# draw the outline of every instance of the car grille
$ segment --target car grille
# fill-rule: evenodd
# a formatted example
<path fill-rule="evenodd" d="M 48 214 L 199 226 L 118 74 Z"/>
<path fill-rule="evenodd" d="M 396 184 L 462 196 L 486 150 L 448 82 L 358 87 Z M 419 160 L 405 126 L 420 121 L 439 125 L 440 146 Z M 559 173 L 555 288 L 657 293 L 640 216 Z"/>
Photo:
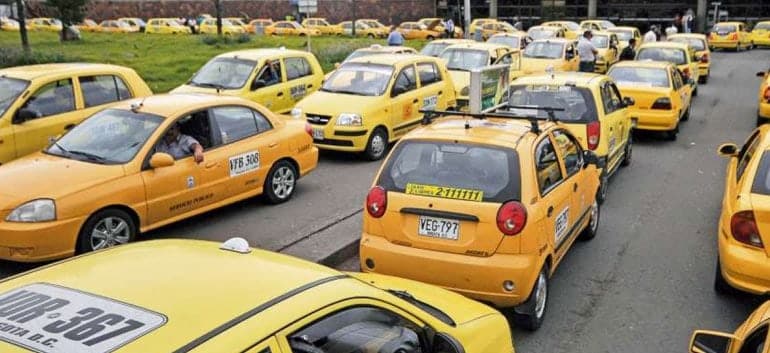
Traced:
<path fill-rule="evenodd" d="M 319 125 L 325 125 L 331 120 L 331 116 L 324 115 L 320 115 L 308 113 L 307 112 L 306 117 L 308 122 L 312 124 Z"/>

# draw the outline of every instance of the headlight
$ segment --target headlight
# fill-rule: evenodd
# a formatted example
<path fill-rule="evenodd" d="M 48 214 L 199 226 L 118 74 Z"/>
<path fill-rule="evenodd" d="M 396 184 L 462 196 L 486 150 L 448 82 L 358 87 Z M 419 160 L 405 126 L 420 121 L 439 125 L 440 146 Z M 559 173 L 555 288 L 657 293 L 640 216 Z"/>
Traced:
<path fill-rule="evenodd" d="M 461 89 L 460 94 L 462 96 L 468 96 L 469 94 L 469 86 L 466 86 Z"/>
<path fill-rule="evenodd" d="M 295 119 L 301 119 L 302 117 L 302 113 L 303 113 L 301 108 L 296 108 L 296 107 L 291 110 L 290 115 Z"/>
<path fill-rule="evenodd" d="M 341 126 L 362 126 L 362 119 L 360 115 L 352 113 L 341 113 L 337 119 L 336 125 Z"/>
<path fill-rule="evenodd" d="M 6 221 L 13 222 L 39 222 L 52 221 L 56 219 L 56 210 L 54 201 L 50 199 L 38 199 L 26 203 L 16 208 L 7 216 Z"/>

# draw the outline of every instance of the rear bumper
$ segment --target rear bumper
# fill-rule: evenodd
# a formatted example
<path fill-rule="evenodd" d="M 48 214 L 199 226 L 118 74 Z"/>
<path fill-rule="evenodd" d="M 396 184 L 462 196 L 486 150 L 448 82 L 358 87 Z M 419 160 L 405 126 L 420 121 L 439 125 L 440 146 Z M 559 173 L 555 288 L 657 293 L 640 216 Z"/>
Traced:
<path fill-rule="evenodd" d="M 364 232 L 360 245 L 360 258 L 362 271 L 391 275 L 406 278 L 440 286 L 474 299 L 490 303 L 499 307 L 510 307 L 523 303 L 529 296 L 542 265 L 542 259 L 535 255 L 516 255 L 496 254 L 489 257 L 480 257 L 434 251 L 396 245 L 381 237 L 368 235 Z M 514 281 L 514 291 L 508 292 L 503 289 L 503 283 L 507 280 Z M 374 267 L 369 269 L 366 265 L 367 260 L 374 261 Z"/>
<path fill-rule="evenodd" d="M 33 223 L 20 223 L 4 222 L 0 223 L 0 259 L 21 262 L 39 262 L 53 260 L 72 256 L 75 252 L 75 245 L 81 226 L 86 218 L 73 218 L 51 222 Z"/>
<path fill-rule="evenodd" d="M 671 110 L 655 110 L 649 109 L 645 110 L 639 109 L 633 109 L 628 112 L 630 117 L 637 120 L 636 129 L 640 130 L 669 131 L 674 129 L 678 123 L 679 119 L 679 115 L 678 112 Z"/>
<path fill-rule="evenodd" d="M 699 76 L 702 77 L 708 76 L 710 69 L 710 63 L 699 63 L 698 66 Z"/>
<path fill-rule="evenodd" d="M 726 48 L 735 49 L 738 47 L 739 41 L 735 40 L 737 41 L 709 41 L 709 46 L 713 48 Z"/>
<path fill-rule="evenodd" d="M 718 236 L 719 257 L 721 265 L 721 271 L 725 280 L 733 287 L 746 292 L 758 295 L 762 295 L 770 293 L 770 260 L 763 249 L 753 248 L 749 246 L 740 244 L 730 239 L 720 225 L 720 233 Z"/>

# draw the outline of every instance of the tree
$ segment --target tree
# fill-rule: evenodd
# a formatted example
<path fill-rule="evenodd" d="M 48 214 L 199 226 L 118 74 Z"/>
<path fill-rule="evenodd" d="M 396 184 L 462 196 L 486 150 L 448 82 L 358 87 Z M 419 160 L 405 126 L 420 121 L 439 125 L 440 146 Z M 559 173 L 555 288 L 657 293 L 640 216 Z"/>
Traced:
<path fill-rule="evenodd" d="M 45 5 L 56 10 L 58 19 L 62 22 L 62 31 L 60 37 L 62 41 L 73 39 L 68 35 L 70 27 L 82 21 L 84 17 L 84 8 L 88 0 L 46 0 Z"/>
<path fill-rule="evenodd" d="M 222 36 L 222 7 L 221 0 L 214 0 L 215 4 L 215 12 L 216 18 L 217 32 L 218 36 Z"/>
<path fill-rule="evenodd" d="M 17 0 L 17 12 L 19 20 L 20 32 L 20 36 L 23 50 L 27 54 L 29 54 L 30 50 L 29 42 L 27 33 L 25 13 L 24 2 L 23 0 Z"/>

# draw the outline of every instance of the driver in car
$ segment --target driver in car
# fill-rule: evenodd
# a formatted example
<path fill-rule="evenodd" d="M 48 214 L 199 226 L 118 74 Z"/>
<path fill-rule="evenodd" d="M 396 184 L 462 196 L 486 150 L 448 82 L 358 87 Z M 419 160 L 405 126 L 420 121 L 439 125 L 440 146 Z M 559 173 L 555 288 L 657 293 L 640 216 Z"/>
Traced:
<path fill-rule="evenodd" d="M 175 159 L 179 159 L 192 154 L 196 163 L 201 163 L 204 159 L 202 146 L 195 138 L 181 133 L 180 128 L 178 124 L 173 124 L 166 134 L 156 147 L 156 152 L 170 154 Z"/>

